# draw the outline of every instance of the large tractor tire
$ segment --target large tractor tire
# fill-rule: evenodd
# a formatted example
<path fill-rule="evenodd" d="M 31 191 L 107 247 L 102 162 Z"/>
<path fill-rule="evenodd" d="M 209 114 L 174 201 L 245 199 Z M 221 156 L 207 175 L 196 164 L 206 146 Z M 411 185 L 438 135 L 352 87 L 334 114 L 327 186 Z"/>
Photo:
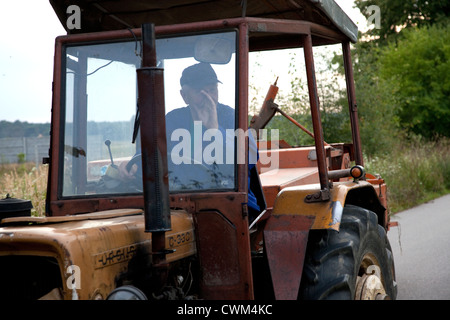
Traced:
<path fill-rule="evenodd" d="M 366 300 L 395 299 L 397 292 L 393 257 L 388 239 L 384 228 L 379 225 L 376 214 L 368 210 L 347 204 L 344 209 L 339 232 L 332 230 L 312 230 L 309 237 L 299 295 L 299 299 L 330 300 Z"/>

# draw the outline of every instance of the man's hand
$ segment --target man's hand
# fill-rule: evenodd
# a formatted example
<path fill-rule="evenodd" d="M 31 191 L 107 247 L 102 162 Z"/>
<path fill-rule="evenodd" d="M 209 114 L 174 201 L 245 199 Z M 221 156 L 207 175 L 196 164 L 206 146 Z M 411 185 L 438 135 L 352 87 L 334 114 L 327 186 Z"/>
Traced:
<path fill-rule="evenodd" d="M 217 105 L 218 101 L 218 91 L 217 84 L 212 84 L 204 86 L 202 89 L 196 89 L 189 86 L 185 85 L 180 92 L 184 100 L 190 107 L 192 117 L 194 121 L 201 121 L 203 126 L 208 129 L 218 129 Z"/>
<path fill-rule="evenodd" d="M 122 162 L 119 166 L 118 168 L 119 172 L 119 176 L 120 180 L 124 181 L 128 181 L 132 180 L 136 178 L 135 175 L 137 171 L 138 167 L 136 164 L 133 164 L 130 170 L 128 171 L 126 167 L 127 166 L 127 162 Z"/>
<path fill-rule="evenodd" d="M 201 108 L 197 108 L 197 112 L 199 120 L 203 122 L 201 123 L 208 129 L 217 129 L 218 127 L 217 111 L 217 107 L 216 103 L 212 97 L 204 90 L 201 90 L 201 94 L 203 95 L 204 99 L 203 107 Z"/>

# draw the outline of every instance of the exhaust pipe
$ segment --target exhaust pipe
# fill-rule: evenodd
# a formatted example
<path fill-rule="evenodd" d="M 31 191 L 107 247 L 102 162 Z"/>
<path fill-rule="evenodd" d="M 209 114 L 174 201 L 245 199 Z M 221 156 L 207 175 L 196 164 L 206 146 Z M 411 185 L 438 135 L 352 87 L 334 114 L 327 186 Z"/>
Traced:
<path fill-rule="evenodd" d="M 140 117 L 140 131 L 141 143 L 145 224 L 145 232 L 152 232 L 152 248 L 154 260 L 154 264 L 165 263 L 165 231 L 171 230 L 168 177 L 166 132 L 165 119 L 164 84 L 163 69 L 156 67 L 157 63 L 155 43 L 155 32 L 153 24 L 142 24 L 142 38 L 143 52 L 141 68 L 137 69 L 138 93 L 138 101 Z"/>

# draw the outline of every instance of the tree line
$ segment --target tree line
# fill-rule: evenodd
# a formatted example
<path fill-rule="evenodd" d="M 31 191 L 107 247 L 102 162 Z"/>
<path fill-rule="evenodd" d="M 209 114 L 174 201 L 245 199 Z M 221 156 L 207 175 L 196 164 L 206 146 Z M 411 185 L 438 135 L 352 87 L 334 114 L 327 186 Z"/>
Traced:
<path fill-rule="evenodd" d="M 28 137 L 32 137 L 49 136 L 50 128 L 50 123 L 35 123 L 23 122 L 18 120 L 13 122 L 11 122 L 4 120 L 0 120 L 0 138 L 5 138 Z"/>
<path fill-rule="evenodd" d="M 49 137 L 50 133 L 50 123 L 33 123 L 17 121 L 13 122 L 2 120 L 0 123 L 0 138 L 24 138 L 45 137 Z M 129 121 L 105 122 L 100 122 L 88 121 L 88 129 L 89 135 L 104 135 L 106 139 L 120 139 L 129 132 L 130 139 L 131 141 L 132 129 L 132 123 Z M 72 125 L 67 122 L 66 127 L 67 132 L 72 132 Z"/>

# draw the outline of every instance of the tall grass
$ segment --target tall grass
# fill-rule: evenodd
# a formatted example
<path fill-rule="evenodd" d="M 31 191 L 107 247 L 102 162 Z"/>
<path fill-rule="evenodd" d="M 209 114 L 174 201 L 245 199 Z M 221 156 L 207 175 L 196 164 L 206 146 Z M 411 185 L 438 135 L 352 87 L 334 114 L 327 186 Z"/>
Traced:
<path fill-rule="evenodd" d="M 31 211 L 32 215 L 37 216 L 41 216 L 45 215 L 45 205 L 48 170 L 48 165 L 42 165 L 37 167 L 32 163 L 25 163 L 21 164 L 4 164 L 0 165 L 0 194 L 1 198 L 5 198 L 8 193 L 10 197 L 28 200 L 31 200 L 33 207 Z"/>
<path fill-rule="evenodd" d="M 442 139 L 438 142 L 425 142 L 420 139 L 416 139 L 406 145 L 394 147 L 389 154 L 381 157 L 372 157 L 365 160 L 365 167 L 368 172 L 381 174 L 382 178 L 384 178 L 388 187 L 388 203 L 392 213 L 394 213 L 412 207 L 448 193 L 450 192 L 450 139 Z"/>

